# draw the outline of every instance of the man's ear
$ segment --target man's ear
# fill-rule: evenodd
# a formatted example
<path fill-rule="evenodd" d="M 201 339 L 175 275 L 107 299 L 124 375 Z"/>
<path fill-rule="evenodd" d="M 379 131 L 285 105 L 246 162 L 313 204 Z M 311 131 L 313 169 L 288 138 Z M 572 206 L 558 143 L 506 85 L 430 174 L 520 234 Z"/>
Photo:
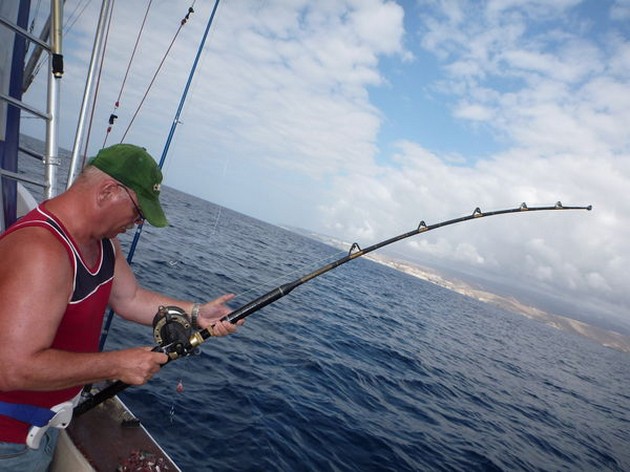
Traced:
<path fill-rule="evenodd" d="M 97 204 L 101 206 L 113 200 L 118 197 L 118 183 L 112 179 L 103 179 L 97 186 Z"/>

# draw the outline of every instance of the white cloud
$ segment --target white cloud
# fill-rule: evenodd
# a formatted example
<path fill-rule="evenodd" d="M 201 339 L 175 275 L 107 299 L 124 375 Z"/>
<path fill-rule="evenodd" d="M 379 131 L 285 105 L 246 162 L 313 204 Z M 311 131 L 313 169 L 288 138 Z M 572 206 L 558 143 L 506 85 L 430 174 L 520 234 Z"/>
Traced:
<path fill-rule="evenodd" d="M 630 277 L 624 269 L 630 262 L 625 243 L 630 235 L 630 207 L 624 196 L 630 186 L 630 137 L 626 129 L 630 119 L 630 80 L 617 72 L 625 67 L 628 43 L 616 36 L 613 44 L 603 41 L 611 34 L 583 36 L 568 23 L 556 22 L 554 31 L 537 32 L 525 19 L 546 18 L 552 8 L 559 18 L 578 2 L 490 2 L 476 14 L 464 7 L 467 2 L 442 2 L 440 13 L 426 18 L 427 33 L 421 39 L 423 46 L 437 56 L 447 74 L 437 92 L 454 101 L 453 117 L 484 123 L 512 141 L 512 148 L 478 162 L 472 167 L 464 168 L 413 143 L 400 143 L 395 168 L 382 169 L 371 177 L 373 182 L 360 181 L 362 199 L 354 198 L 356 190 L 352 179 L 339 179 L 337 191 L 345 203 L 359 201 L 372 208 L 379 223 L 371 228 L 375 238 L 392 234 L 393 221 L 414 221 L 414 214 L 429 214 L 430 218 L 442 219 L 459 215 L 472 203 L 494 208 L 526 201 L 530 204 L 550 204 L 559 199 L 572 204 L 594 204 L 594 211 L 589 214 L 557 215 L 540 220 L 537 215 L 525 215 L 525 221 L 505 221 L 482 230 L 470 228 L 409 243 L 410 248 L 445 259 L 462 260 L 481 266 L 523 283 L 531 279 L 578 296 L 630 306 L 624 287 L 630 283 Z M 412 210 L 387 204 L 364 194 L 366 185 L 385 186 Z M 342 204 L 330 208 L 325 217 L 338 221 L 346 219 L 348 233 L 362 226 Z"/>
<path fill-rule="evenodd" d="M 476 121 L 488 121 L 492 119 L 494 115 L 493 109 L 477 104 L 464 103 L 460 103 L 454 111 L 454 115 L 459 118 L 471 120 Z"/>
<path fill-rule="evenodd" d="M 257 1 L 222 2 L 190 94 L 167 166 L 167 183 L 266 220 L 314 228 L 364 245 L 411 229 L 423 219 L 430 223 L 471 212 L 478 205 L 484 210 L 527 204 L 594 204 L 592 213 L 527 214 L 452 227 L 410 240 L 404 247 L 416 253 L 476 267 L 522 284 L 534 280 L 576 297 L 585 296 L 629 306 L 626 240 L 630 239 L 629 207 L 624 196 L 630 186 L 630 44 L 621 32 L 590 29 L 590 19 L 576 17 L 577 0 L 551 1 L 423 1 L 420 17 L 403 19 L 403 8 L 394 2 L 377 0 Z M 438 150 L 401 133 L 397 142 L 380 141 L 387 112 L 371 101 L 371 91 L 379 87 L 395 87 L 395 76 L 427 52 L 439 62 L 438 78 L 421 89 L 442 104 L 459 127 L 483 128 L 502 139 L 502 149 L 477 161 L 463 149 L 449 147 L 454 130 L 446 129 Z M 196 12 L 183 30 L 129 139 L 146 145 L 154 155 L 159 155 L 211 5 L 198 2 Z M 163 1 L 151 16 L 112 141 L 118 138 L 186 9 Z M 111 110 L 134 38 L 125 32 L 137 30 L 141 15 L 129 15 L 117 9 L 103 85 L 105 100 L 98 113 L 102 124 Z M 77 42 L 90 43 L 94 25 L 82 19 L 68 40 L 66 90 L 79 89 L 84 76 L 72 74 L 79 60 L 84 68 L 88 52 L 74 49 Z M 622 22 L 629 3 L 617 1 L 609 14 Z M 384 57 L 398 66 L 396 71 L 383 68 Z M 75 98 L 66 115 L 74 116 L 79 104 Z M 70 135 L 75 125 L 64 116 L 64 127 Z M 420 21 L 418 30 L 402 29 Z M 405 4 L 405 15 L 414 11 Z"/>
<path fill-rule="evenodd" d="M 624 21 L 630 19 L 630 0 L 614 0 L 614 2 L 610 12 L 610 16 L 612 20 L 619 21 Z"/>
<path fill-rule="evenodd" d="M 510 10 L 514 11 L 518 11 L 527 16 L 533 18 L 544 18 L 563 13 L 570 8 L 580 3 L 580 0 L 557 0 L 550 2 L 546 0 L 487 0 L 486 7 L 484 12 L 488 18 L 499 20 L 504 20 Z"/>

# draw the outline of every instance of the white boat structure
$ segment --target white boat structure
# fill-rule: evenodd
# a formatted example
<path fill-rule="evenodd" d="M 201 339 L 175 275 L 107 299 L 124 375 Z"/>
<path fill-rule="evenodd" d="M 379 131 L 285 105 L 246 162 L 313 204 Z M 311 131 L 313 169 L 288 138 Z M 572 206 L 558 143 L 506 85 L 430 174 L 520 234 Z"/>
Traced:
<path fill-rule="evenodd" d="M 69 185 L 79 171 L 78 158 L 88 106 L 93 94 L 93 84 L 100 57 L 104 52 L 105 31 L 113 6 L 113 0 L 102 0 L 98 26 L 95 32 L 93 49 L 82 102 L 71 159 L 64 167 L 69 169 L 67 178 L 60 179 L 59 121 L 59 96 L 63 73 L 62 29 L 64 0 L 50 0 L 50 18 L 38 37 L 27 30 L 31 0 L 10 0 L 0 2 L 0 232 L 37 205 L 37 201 L 25 186 L 41 188 L 41 200 L 50 199 L 61 191 L 60 182 L 65 181 Z M 152 470 L 164 472 L 181 470 L 134 416 L 118 397 L 113 397 L 82 415 L 73 419 L 68 428 L 62 431 L 51 470 L 58 472 Z M 39 109 L 22 102 L 22 95 L 28 86 L 33 69 L 41 54 L 48 54 L 47 102 Z M 24 147 L 20 141 L 20 118 L 23 113 L 44 121 L 46 130 L 44 155 Z M 44 175 L 35 176 L 20 172 L 17 155 L 35 157 L 43 163 Z M 199 49 L 200 53 L 218 3 L 217 0 Z M 25 60 L 27 50 L 31 50 L 29 60 Z M 184 93 L 178 112 L 180 113 L 185 97 Z M 195 61 L 185 92 L 197 62 Z M 167 152 L 165 148 L 160 167 Z M 167 142 L 168 147 L 174 127 Z"/>

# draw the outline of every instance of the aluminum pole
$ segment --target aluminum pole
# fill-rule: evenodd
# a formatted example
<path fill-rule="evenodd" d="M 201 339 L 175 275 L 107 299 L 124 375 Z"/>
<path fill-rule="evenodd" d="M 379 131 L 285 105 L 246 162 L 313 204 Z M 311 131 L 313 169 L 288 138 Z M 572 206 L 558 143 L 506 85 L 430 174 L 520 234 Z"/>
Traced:
<path fill-rule="evenodd" d="M 79 171 L 79 157 L 89 103 L 92 97 L 94 84 L 97 73 L 97 68 L 101 57 L 104 53 L 104 40 L 113 5 L 113 0 L 103 0 L 101 6 L 101 11 L 93 45 L 91 59 L 85 86 L 83 98 L 75 135 L 67 181 L 67 189 L 71 185 Z"/>

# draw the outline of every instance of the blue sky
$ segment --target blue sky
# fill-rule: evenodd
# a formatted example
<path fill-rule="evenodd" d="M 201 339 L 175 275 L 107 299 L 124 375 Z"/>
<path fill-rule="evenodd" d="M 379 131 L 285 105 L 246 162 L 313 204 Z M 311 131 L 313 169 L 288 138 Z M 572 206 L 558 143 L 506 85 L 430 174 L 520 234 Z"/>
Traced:
<path fill-rule="evenodd" d="M 225 0 L 221 3 L 165 167 L 166 184 L 272 223 L 297 226 L 365 245 L 414 228 L 422 218 L 430 223 L 466 214 L 478 206 L 490 210 L 527 204 L 594 204 L 592 213 L 528 215 L 434 232 L 398 247 L 418 260 L 429 260 L 557 294 L 573 302 L 572 311 L 588 306 L 630 325 L 629 261 L 630 209 L 625 195 L 630 187 L 630 0 L 433 0 L 396 2 L 380 0 Z M 213 2 L 196 1 L 194 13 L 180 35 L 126 141 L 146 146 L 156 158 L 160 156 L 185 81 Z M 154 1 L 109 143 L 118 141 L 190 2 Z M 116 4 L 90 152 L 94 153 L 100 144 L 147 2 L 136 0 L 137 10 Z M 62 95 L 66 113 L 62 120 L 62 145 L 70 146 L 95 22 L 99 2 L 91 2 L 65 38 L 66 67 Z M 85 1 L 68 0 L 65 11 L 71 13 Z M 36 86 L 29 97 L 37 100 Z"/>

